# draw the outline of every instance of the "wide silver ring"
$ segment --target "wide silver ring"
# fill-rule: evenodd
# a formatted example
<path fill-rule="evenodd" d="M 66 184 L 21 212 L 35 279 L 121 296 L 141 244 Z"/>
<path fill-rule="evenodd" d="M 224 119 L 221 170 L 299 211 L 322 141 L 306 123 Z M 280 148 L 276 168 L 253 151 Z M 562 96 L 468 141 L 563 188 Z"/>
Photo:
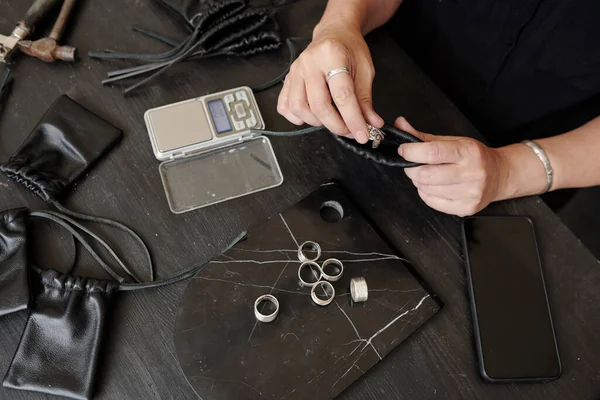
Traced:
<path fill-rule="evenodd" d="M 254 305 L 254 311 L 256 319 L 261 322 L 268 323 L 273 321 L 277 317 L 279 310 L 279 303 L 276 297 L 270 294 L 266 294 L 257 298 Z M 259 304 L 263 301 L 268 301 L 275 305 L 275 311 L 270 314 L 262 314 L 258 309 Z"/>
<path fill-rule="evenodd" d="M 358 278 L 353 278 L 350 283 L 350 290 L 352 299 L 354 303 L 364 302 L 368 300 L 368 286 L 366 280 L 362 276 Z"/>
<path fill-rule="evenodd" d="M 301 285 L 307 287 L 313 287 L 323 278 L 323 273 L 321 268 L 316 262 L 312 261 L 304 261 L 300 266 L 298 270 L 298 277 Z M 315 273 L 315 282 L 308 282 L 302 278 L 302 270 L 305 268 L 309 268 L 314 272 L 315 270 L 318 271 L 318 277 Z"/>
<path fill-rule="evenodd" d="M 335 290 L 333 286 L 330 282 L 326 281 L 320 281 L 312 287 L 311 292 L 311 297 L 315 304 L 320 306 L 324 306 L 328 305 L 332 302 L 335 297 Z M 326 299 L 322 299 L 317 296 L 317 290 L 322 290 L 327 297 Z M 329 289 L 331 293 L 327 293 L 327 289 Z"/>
<path fill-rule="evenodd" d="M 338 281 L 342 276 L 344 271 L 344 267 L 342 262 L 340 260 L 333 258 L 331 258 L 324 261 L 321 267 L 323 280 L 324 279 L 331 282 L 333 282 Z M 325 272 L 326 270 L 326 266 L 331 265 L 333 265 L 332 264 L 337 266 L 340 270 L 339 273 L 335 274 L 336 275 L 331 275 Z"/>
<path fill-rule="evenodd" d="M 330 79 L 334 76 L 339 74 L 344 73 L 350 74 L 350 72 L 348 68 L 344 67 L 341 67 L 330 70 L 326 75 L 326 80 L 328 83 Z"/>
<path fill-rule="evenodd" d="M 299 246 L 298 251 L 298 257 L 299 261 L 303 262 L 312 261 L 316 261 L 320 258 L 321 254 L 321 248 L 319 244 L 313 241 L 306 241 Z M 316 252 L 316 257 L 311 258 L 307 257 L 304 252 L 307 248 Z"/>

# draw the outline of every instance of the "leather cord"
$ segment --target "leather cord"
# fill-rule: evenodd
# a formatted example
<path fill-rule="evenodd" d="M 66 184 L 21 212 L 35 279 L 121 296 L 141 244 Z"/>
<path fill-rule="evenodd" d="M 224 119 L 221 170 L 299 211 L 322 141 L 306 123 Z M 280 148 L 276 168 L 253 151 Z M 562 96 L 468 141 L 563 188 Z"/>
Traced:
<path fill-rule="evenodd" d="M 102 259 L 95 251 L 87 241 L 77 230 L 61 217 L 57 216 L 53 213 L 44 211 L 34 211 L 29 214 L 30 217 L 39 218 L 51 221 L 62 227 L 70 233 L 73 237 L 79 241 L 82 245 L 107 273 L 120 283 L 126 280 L 118 274 L 109 266 Z M 102 240 L 98 242 L 110 253 L 114 254 L 109 245 Z"/>
<path fill-rule="evenodd" d="M 194 276 L 200 271 L 207 266 L 210 262 L 196 265 L 172 277 L 156 281 L 140 283 L 125 283 L 125 280 L 109 266 L 105 263 L 101 256 L 94 250 L 90 244 L 74 227 L 76 227 L 89 235 L 93 238 L 117 260 L 120 260 L 110 246 L 95 234 L 71 219 L 58 213 L 50 211 L 35 211 L 28 214 L 32 217 L 44 219 L 51 221 L 59 225 L 69 232 L 73 237 L 79 241 L 82 245 L 107 273 L 112 277 L 119 282 L 119 291 L 131 291 L 161 287 L 181 282 Z M 246 232 L 241 232 L 230 244 L 224 251 L 226 251 L 230 249 L 246 237 Z M 40 268 L 33 266 L 33 269 L 39 273 L 42 272 Z"/>
<path fill-rule="evenodd" d="M 146 259 L 150 281 L 154 281 L 154 268 L 152 258 L 146 244 L 140 236 L 130 228 L 119 222 L 109 219 L 76 212 L 68 209 L 58 202 L 54 202 L 53 205 L 61 214 L 48 211 L 46 213 L 51 213 L 66 220 L 95 239 L 100 243 L 104 240 L 74 220 L 75 219 L 106 225 L 120 230 L 127 234 L 139 243 Z M 123 270 L 138 283 L 144 281 L 130 271 L 112 249 L 107 249 Z"/>
<path fill-rule="evenodd" d="M 189 36 L 179 43 L 150 30 L 136 26 L 133 30 L 170 45 L 171 49 L 159 54 L 125 53 L 109 50 L 102 52 L 92 52 L 88 53 L 91 58 L 112 59 L 123 59 L 134 60 L 147 64 L 141 66 L 110 72 L 108 78 L 101 82 L 105 84 L 149 74 L 151 74 L 122 91 L 126 94 L 147 83 L 161 75 L 175 64 L 186 60 L 228 55 L 245 57 L 279 48 L 281 44 L 280 36 L 270 28 L 271 15 L 261 9 L 247 8 L 245 1 L 239 0 L 215 4 L 192 18 L 188 27 L 192 28 Z M 270 87 L 280 82 L 282 78 L 278 77 L 277 82 L 270 81 L 260 86 L 259 90 Z"/>
<path fill-rule="evenodd" d="M 296 49 L 291 39 L 287 38 L 286 42 L 288 46 L 290 56 L 289 59 L 288 64 L 285 70 L 279 75 L 273 79 L 263 84 L 256 87 L 252 88 L 252 91 L 256 93 L 266 90 L 277 85 L 283 81 L 289 72 L 291 66 L 296 59 L 297 55 Z"/>
<path fill-rule="evenodd" d="M 196 275 L 200 271 L 210 264 L 210 262 L 196 265 L 188 269 L 173 277 L 161 280 L 145 283 L 122 283 L 118 286 L 120 291 L 130 291 L 161 287 L 177 283 L 190 278 Z M 230 249 L 245 238 L 247 234 L 246 232 L 241 232 L 224 251 L 224 252 Z"/>
<path fill-rule="evenodd" d="M 332 133 L 336 141 L 345 148 L 371 161 L 387 166 L 393 167 L 408 168 L 419 166 L 423 164 L 408 161 L 398 155 L 397 149 L 400 144 L 409 142 L 414 143 L 422 142 L 422 140 L 411 134 L 401 130 L 393 126 L 385 124 L 381 129 L 386 135 L 384 139 L 376 150 L 372 148 L 370 142 L 366 144 L 360 144 L 354 140 L 342 137 Z M 300 136 L 318 132 L 329 132 L 325 126 L 311 127 L 313 126 L 299 130 L 284 132 L 280 131 L 252 130 L 252 133 L 269 136 L 285 137 Z"/>

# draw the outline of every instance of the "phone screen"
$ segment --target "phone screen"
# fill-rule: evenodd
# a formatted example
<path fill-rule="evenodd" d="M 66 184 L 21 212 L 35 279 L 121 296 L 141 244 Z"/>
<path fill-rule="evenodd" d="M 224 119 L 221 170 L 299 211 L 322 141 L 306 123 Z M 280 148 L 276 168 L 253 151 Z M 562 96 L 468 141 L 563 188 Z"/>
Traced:
<path fill-rule="evenodd" d="M 467 263 L 478 351 L 482 375 L 489 380 L 548 380 L 560 377 L 561 367 L 533 226 L 529 219 L 521 217 L 471 217 L 464 220 L 464 229 Z"/>

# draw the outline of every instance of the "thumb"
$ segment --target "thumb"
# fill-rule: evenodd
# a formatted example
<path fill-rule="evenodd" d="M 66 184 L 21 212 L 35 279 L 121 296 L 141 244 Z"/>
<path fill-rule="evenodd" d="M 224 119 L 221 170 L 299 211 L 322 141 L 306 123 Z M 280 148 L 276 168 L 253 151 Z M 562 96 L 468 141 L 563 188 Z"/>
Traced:
<path fill-rule="evenodd" d="M 435 140 L 435 135 L 423 133 L 417 130 L 403 117 L 398 117 L 394 124 L 397 128 L 402 130 L 415 136 L 425 142 L 431 141 Z M 404 143 L 399 146 L 398 151 L 399 156 L 403 156 L 403 152 L 409 143 Z"/>
<path fill-rule="evenodd" d="M 372 99 L 372 91 L 373 75 L 367 72 L 360 71 L 362 72 L 355 77 L 355 85 L 356 95 L 363 115 L 367 123 L 370 125 L 380 128 L 384 125 L 384 120 L 374 111 Z"/>
<path fill-rule="evenodd" d="M 436 139 L 436 136 L 431 134 L 423 133 L 417 130 L 403 117 L 398 117 L 395 121 L 394 125 L 399 129 L 400 129 L 415 136 L 424 141 L 431 141 Z"/>

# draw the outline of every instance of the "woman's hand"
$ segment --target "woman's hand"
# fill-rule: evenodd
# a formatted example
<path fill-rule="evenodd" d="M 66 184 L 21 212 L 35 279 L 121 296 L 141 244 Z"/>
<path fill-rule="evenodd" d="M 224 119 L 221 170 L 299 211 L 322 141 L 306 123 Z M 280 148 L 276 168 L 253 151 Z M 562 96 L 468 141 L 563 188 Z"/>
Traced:
<path fill-rule="evenodd" d="M 500 149 L 489 148 L 482 143 L 474 139 L 463 137 L 439 136 L 418 132 L 404 118 L 400 117 L 394 122 L 397 127 L 420 138 L 426 143 L 403 143 L 398 150 L 400 155 L 409 161 L 427 164 L 422 166 L 404 169 L 406 174 L 417 188 L 420 197 L 429 206 L 439 211 L 460 216 L 472 215 L 486 207 L 489 203 L 510 197 L 507 187 L 509 171 L 508 163 L 504 154 Z"/>
<path fill-rule="evenodd" d="M 325 125 L 329 130 L 339 135 L 346 135 L 354 138 L 361 143 L 366 143 L 368 139 L 367 123 L 377 127 L 383 126 L 383 120 L 375 112 L 372 105 L 372 84 L 375 72 L 368 47 L 363 37 L 359 26 L 349 26 L 340 21 L 326 24 L 319 24 L 315 29 L 312 42 L 291 66 L 279 97 L 277 111 L 293 124 L 300 125 L 305 123 L 315 126 Z M 327 72 L 344 66 L 350 70 L 350 74 L 342 73 L 333 76 L 327 84 L 326 79 Z"/>

